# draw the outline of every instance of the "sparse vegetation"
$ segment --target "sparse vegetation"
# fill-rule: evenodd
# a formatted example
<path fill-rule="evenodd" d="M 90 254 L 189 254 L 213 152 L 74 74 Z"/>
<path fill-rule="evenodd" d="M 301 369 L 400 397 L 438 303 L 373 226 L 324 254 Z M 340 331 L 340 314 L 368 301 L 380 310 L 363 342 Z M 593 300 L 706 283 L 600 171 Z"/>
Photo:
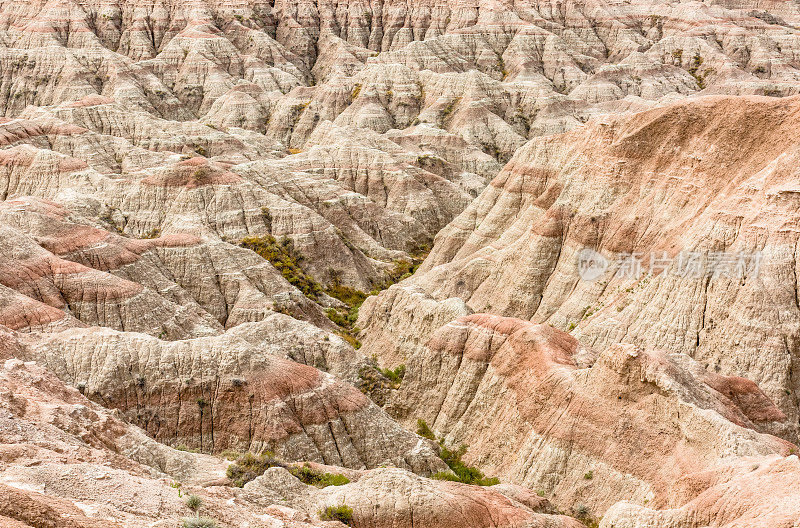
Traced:
<path fill-rule="evenodd" d="M 591 511 L 589 507 L 582 503 L 578 503 L 573 506 L 572 511 L 573 515 L 582 523 L 586 526 L 590 528 L 598 528 L 600 520 L 591 515 Z"/>
<path fill-rule="evenodd" d="M 405 374 L 406 369 L 405 364 L 401 364 L 394 369 L 380 369 L 381 373 L 392 382 L 394 388 L 400 385 Z"/>
<path fill-rule="evenodd" d="M 211 179 L 211 175 L 210 170 L 206 167 L 201 167 L 196 169 L 188 179 L 187 185 L 192 186 L 197 186 L 209 183 Z"/>
<path fill-rule="evenodd" d="M 438 480 L 446 480 L 481 486 L 491 486 L 499 483 L 499 479 L 495 477 L 485 477 L 481 470 L 475 467 L 469 466 L 463 463 L 462 457 L 466 452 L 469 446 L 461 445 L 457 450 L 451 450 L 444 445 L 444 439 L 440 438 L 439 442 L 440 446 L 440 458 L 446 463 L 454 473 L 438 472 L 431 477 Z"/>
<path fill-rule="evenodd" d="M 584 479 L 589 480 L 591 480 L 593 477 L 593 470 L 591 470 L 584 474 Z"/>
<path fill-rule="evenodd" d="M 296 104 L 291 106 L 289 117 L 290 124 L 290 128 L 294 128 L 301 116 L 305 109 L 309 106 L 310 102 Z"/>
<path fill-rule="evenodd" d="M 433 432 L 428 425 L 425 420 L 421 419 L 417 419 L 417 435 L 421 436 L 430 440 L 435 440 L 435 436 Z"/>
<path fill-rule="evenodd" d="M 456 97 L 449 102 L 441 111 L 439 115 L 440 127 L 444 127 L 448 118 L 450 117 L 458 103 L 461 101 L 461 97 Z"/>
<path fill-rule="evenodd" d="M 234 461 L 243 455 L 239 452 L 234 450 L 225 450 L 220 453 L 219 452 L 219 456 L 225 459 L 230 461 Z"/>
<path fill-rule="evenodd" d="M 319 512 L 319 516 L 322 520 L 331 521 L 338 521 L 349 526 L 352 526 L 353 518 L 353 509 L 344 504 L 336 506 L 328 506 Z"/>
<path fill-rule="evenodd" d="M 182 496 L 182 491 L 181 489 L 182 485 L 179 481 L 174 481 L 170 483 L 170 487 L 176 490 L 180 499 Z"/>
<path fill-rule="evenodd" d="M 337 334 L 348 342 L 356 349 L 360 348 L 361 344 L 357 337 L 359 330 L 355 325 L 358 315 L 358 310 L 367 296 L 365 293 L 350 287 L 343 285 L 340 281 L 338 272 L 332 268 L 329 271 L 331 286 L 325 290 L 327 294 L 343 302 L 346 306 L 345 308 L 330 308 L 326 310 L 326 314 L 330 320 L 342 329 Z"/>
<path fill-rule="evenodd" d="M 343 475 L 318 471 L 312 468 L 308 463 L 300 467 L 294 466 L 289 468 L 290 473 L 307 485 L 312 485 L 319 488 L 323 488 L 329 486 L 338 486 L 347 484 L 351 481 Z"/>
<path fill-rule="evenodd" d="M 144 239 L 153 239 L 158 238 L 161 234 L 161 229 L 157 227 L 156 227 L 144 233 L 139 237 L 137 238 Z"/>
<path fill-rule="evenodd" d="M 226 475 L 236 487 L 242 487 L 248 482 L 253 480 L 264 473 L 268 469 L 272 467 L 288 467 L 284 463 L 276 459 L 273 453 L 268 451 L 260 455 L 256 455 L 249 452 L 243 455 L 227 468 Z"/>
<path fill-rule="evenodd" d="M 497 67 L 500 72 L 502 76 L 502 80 L 504 80 L 508 77 L 509 73 L 506 68 L 506 66 L 504 60 L 502 56 L 498 56 L 498 62 Z"/>
<path fill-rule="evenodd" d="M 184 500 L 184 503 L 188 509 L 198 514 L 200 509 L 203 505 L 203 500 L 198 496 L 194 494 L 188 494 Z"/>
<path fill-rule="evenodd" d="M 381 373 L 377 366 L 364 366 L 359 369 L 359 379 L 356 385 L 360 391 L 370 397 L 377 405 L 381 406 L 385 405 L 390 387 L 388 381 Z"/>
<path fill-rule="evenodd" d="M 217 522 L 213 519 L 206 517 L 194 517 L 184 519 L 182 525 L 183 528 L 218 528 Z"/>
<path fill-rule="evenodd" d="M 689 67 L 688 72 L 694 77 L 697 82 L 698 86 L 701 90 L 705 88 L 705 75 L 700 73 L 699 70 L 700 67 L 703 63 L 704 59 L 697 52 L 692 59 Z"/>
<path fill-rule="evenodd" d="M 309 275 L 304 272 L 300 265 L 304 257 L 295 250 L 292 241 L 286 237 L 279 242 L 273 237 L 268 235 L 260 237 L 246 237 L 242 239 L 239 245 L 255 252 L 268 261 L 276 268 L 289 283 L 296 287 L 305 295 L 316 302 L 323 288 Z"/>

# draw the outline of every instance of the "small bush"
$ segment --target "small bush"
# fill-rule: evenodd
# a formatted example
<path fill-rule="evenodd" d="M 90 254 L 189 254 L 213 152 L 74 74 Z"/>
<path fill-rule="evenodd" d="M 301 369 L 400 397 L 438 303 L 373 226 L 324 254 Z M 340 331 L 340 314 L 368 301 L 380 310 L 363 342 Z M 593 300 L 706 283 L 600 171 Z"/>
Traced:
<path fill-rule="evenodd" d="M 355 325 L 358 315 L 358 310 L 365 299 L 367 295 L 363 292 L 341 284 L 338 272 L 330 268 L 328 272 L 331 279 L 331 286 L 324 290 L 327 294 L 341 301 L 348 306 L 345 308 L 330 308 L 326 310 L 326 314 L 331 321 L 341 328 L 338 334 L 352 346 L 357 349 L 361 347 L 361 344 L 357 337 L 359 330 Z"/>
<path fill-rule="evenodd" d="M 437 478 L 438 474 L 440 480 L 450 480 L 470 484 L 482 486 L 491 486 L 499 483 L 499 479 L 493 477 L 489 478 L 484 476 L 480 469 L 464 464 L 461 458 L 465 453 L 467 449 L 466 445 L 461 446 L 456 450 L 452 450 L 443 445 L 443 440 L 439 439 L 441 448 L 440 456 L 453 472 L 455 476 L 445 473 L 438 473 L 432 478 Z"/>
<path fill-rule="evenodd" d="M 182 526 L 184 528 L 218 528 L 218 525 L 215 520 L 210 518 L 203 517 L 184 518 Z"/>
<path fill-rule="evenodd" d="M 333 308 L 327 308 L 326 313 L 327 317 L 335 324 L 341 327 L 345 328 L 349 325 L 345 315 L 344 317 L 340 312 Z"/>
<path fill-rule="evenodd" d="M 359 349 L 362 345 L 360 341 L 348 332 L 344 331 L 339 331 L 335 333 L 343 339 L 355 349 Z"/>
<path fill-rule="evenodd" d="M 335 520 L 352 527 L 353 515 L 353 509 L 344 504 L 337 506 L 329 506 L 319 512 L 319 515 L 322 520 Z"/>
<path fill-rule="evenodd" d="M 392 382 L 392 388 L 396 388 L 400 385 L 405 374 L 406 368 L 404 364 L 401 364 L 393 370 L 391 369 L 379 369 L 382 374 Z"/>
<path fill-rule="evenodd" d="M 184 500 L 185 506 L 196 513 L 203 505 L 203 500 L 198 496 L 193 494 L 189 494 Z"/>
<path fill-rule="evenodd" d="M 308 297 L 313 300 L 318 300 L 322 288 L 312 277 L 304 272 L 300 265 L 304 257 L 294 249 L 294 245 L 290 239 L 286 238 L 279 242 L 272 236 L 265 236 L 261 237 L 246 237 L 241 240 L 240 246 L 251 250 L 270 262 L 281 274 L 284 278 Z"/>
<path fill-rule="evenodd" d="M 226 474 L 235 486 L 242 487 L 248 482 L 253 480 L 264 473 L 268 469 L 272 467 L 285 467 L 287 466 L 275 458 L 273 453 L 267 452 L 259 456 L 253 454 L 248 452 L 243 455 L 227 468 Z"/>
<path fill-rule="evenodd" d="M 348 305 L 348 307 L 358 307 L 362 304 L 366 297 L 365 293 L 350 287 L 341 284 L 338 279 L 335 279 L 330 287 L 326 289 L 326 293 Z"/>
<path fill-rule="evenodd" d="M 433 432 L 425 421 L 421 419 L 417 419 L 417 434 L 422 437 L 435 441 L 435 436 Z"/>
<path fill-rule="evenodd" d="M 591 480 L 593 477 L 593 470 L 591 470 L 584 474 L 584 479 L 589 480 Z"/>
<path fill-rule="evenodd" d="M 301 467 L 289 467 L 290 473 L 307 485 L 313 485 L 319 488 L 323 488 L 331 485 L 335 486 L 344 485 L 350 483 L 349 479 L 343 475 L 323 472 L 315 470 L 307 464 Z"/>

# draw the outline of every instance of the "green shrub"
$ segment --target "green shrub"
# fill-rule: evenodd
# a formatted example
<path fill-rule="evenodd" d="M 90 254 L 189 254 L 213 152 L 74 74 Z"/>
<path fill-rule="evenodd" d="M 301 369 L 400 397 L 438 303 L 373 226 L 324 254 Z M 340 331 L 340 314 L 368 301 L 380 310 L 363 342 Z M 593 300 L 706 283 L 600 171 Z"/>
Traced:
<path fill-rule="evenodd" d="M 203 500 L 199 496 L 192 494 L 188 494 L 184 500 L 186 507 L 195 512 L 199 511 L 199 510 L 203 505 Z"/>
<path fill-rule="evenodd" d="M 251 250 L 270 262 L 281 274 L 284 278 L 308 297 L 313 300 L 317 300 L 322 290 L 321 286 L 309 275 L 304 272 L 299 263 L 305 258 L 294 249 L 291 239 L 285 238 L 279 242 L 270 235 L 259 237 L 245 237 L 240 242 L 240 246 Z"/>
<path fill-rule="evenodd" d="M 301 467 L 290 467 L 289 472 L 307 485 L 313 485 L 317 487 L 322 488 L 329 486 L 336 486 L 348 484 L 350 480 L 342 474 L 334 474 L 315 470 L 307 464 Z"/>
<path fill-rule="evenodd" d="M 335 333 L 342 338 L 347 342 L 355 349 L 359 349 L 362 345 L 360 341 L 355 337 L 348 332 L 344 331 L 339 331 Z"/>
<path fill-rule="evenodd" d="M 360 291 L 341 284 L 339 279 L 338 272 L 330 268 L 329 273 L 332 285 L 324 290 L 327 294 L 341 301 L 348 306 L 345 308 L 327 308 L 326 314 L 330 320 L 341 329 L 336 333 L 344 339 L 352 346 L 356 349 L 361 348 L 361 343 L 356 337 L 360 329 L 354 326 L 358 316 L 358 310 L 365 299 L 367 295 Z"/>
<path fill-rule="evenodd" d="M 366 298 L 367 296 L 364 292 L 341 284 L 337 278 L 332 281 L 332 285 L 326 289 L 326 293 L 348 305 L 351 308 L 360 306 Z"/>
<path fill-rule="evenodd" d="M 348 322 L 346 318 L 340 312 L 333 308 L 327 308 L 326 313 L 327 317 L 335 324 L 339 326 L 344 327 L 348 326 Z"/>
<path fill-rule="evenodd" d="M 184 528 L 218 528 L 218 525 L 215 520 L 210 518 L 203 517 L 184 518 L 182 526 Z"/>
<path fill-rule="evenodd" d="M 379 369 L 383 375 L 391 381 L 394 389 L 395 388 L 400 385 L 405 374 L 406 368 L 405 364 L 401 364 L 393 370 L 391 369 Z"/>
<path fill-rule="evenodd" d="M 417 419 L 417 435 L 421 436 L 430 440 L 435 440 L 435 436 L 433 432 L 425 421 L 421 419 Z"/>
<path fill-rule="evenodd" d="M 593 477 L 593 470 L 591 470 L 584 474 L 584 479 L 589 480 L 591 480 Z"/>
<path fill-rule="evenodd" d="M 462 445 L 456 450 L 452 450 L 444 446 L 442 438 L 440 441 L 440 456 L 444 462 L 448 465 L 455 475 L 442 472 L 435 474 L 433 478 L 441 480 L 450 480 L 470 484 L 482 486 L 491 486 L 499 483 L 499 479 L 485 477 L 483 473 L 477 468 L 464 464 L 461 458 L 466 452 L 468 446 Z"/>
<path fill-rule="evenodd" d="M 337 506 L 329 506 L 319 512 L 319 515 L 322 520 L 335 520 L 352 527 L 353 515 L 353 509 L 344 504 Z"/>
<path fill-rule="evenodd" d="M 242 487 L 247 483 L 261 475 L 268 469 L 272 467 L 286 467 L 286 465 L 275 458 L 273 453 L 267 452 L 259 456 L 253 454 L 248 452 L 237 459 L 236 462 L 228 466 L 226 474 L 235 486 Z"/>

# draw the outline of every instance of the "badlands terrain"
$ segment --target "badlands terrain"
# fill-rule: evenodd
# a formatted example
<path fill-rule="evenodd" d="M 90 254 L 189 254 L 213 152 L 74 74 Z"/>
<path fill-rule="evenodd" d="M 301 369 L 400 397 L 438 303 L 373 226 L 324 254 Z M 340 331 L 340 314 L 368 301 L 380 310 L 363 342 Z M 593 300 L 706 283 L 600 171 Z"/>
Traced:
<path fill-rule="evenodd" d="M 800 528 L 800 5 L 796 0 L 620 1 L 376 0 L 0 0 L 0 526 L 12 528 L 166 527 L 545 528 Z M 746 273 L 716 273 L 707 264 L 720 255 L 758 256 Z M 610 264 L 588 279 L 578 264 L 585 249 Z M 679 258 L 697 254 L 702 272 L 683 273 Z M 619 254 L 642 260 L 637 274 L 625 273 Z"/>

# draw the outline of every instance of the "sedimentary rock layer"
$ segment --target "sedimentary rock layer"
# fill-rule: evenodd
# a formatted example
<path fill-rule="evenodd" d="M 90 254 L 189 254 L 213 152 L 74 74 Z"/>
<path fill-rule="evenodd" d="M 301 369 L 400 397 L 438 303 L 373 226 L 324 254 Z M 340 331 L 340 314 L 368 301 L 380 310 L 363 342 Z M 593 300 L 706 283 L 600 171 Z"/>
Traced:
<path fill-rule="evenodd" d="M 521 149 L 485 191 L 458 217 L 438 234 L 434 249 L 417 274 L 403 285 L 431 299 L 420 312 L 447 311 L 431 301 L 460 298 L 469 309 L 549 323 L 573 334 L 584 344 L 600 350 L 620 341 L 690 355 L 712 371 L 754 380 L 796 425 L 798 418 L 798 309 L 796 283 L 799 206 L 795 181 L 798 163 L 797 126 L 800 119 L 800 99 L 713 97 L 693 99 L 636 114 L 601 117 L 565 135 L 534 139 Z M 361 312 L 360 327 L 379 330 L 366 332 L 367 351 L 382 354 L 382 347 L 371 349 L 371 342 L 407 346 L 401 314 L 382 315 L 398 303 L 400 291 L 383 293 Z M 585 247 L 601 255 L 610 263 L 601 275 L 588 281 L 579 274 L 578 255 Z M 631 255 L 642 262 L 639 276 L 627 275 L 620 256 Z M 680 258 L 692 254 L 698 255 L 699 273 L 688 273 Z M 735 273 L 738 256 L 747 258 L 745 273 Z M 717 257 L 728 258 L 726 269 L 712 267 Z M 416 327 L 408 327 L 416 342 L 424 342 Z M 390 325 L 394 334 L 380 337 Z M 400 348 L 386 354 L 406 355 Z"/>
<path fill-rule="evenodd" d="M 583 504 L 598 516 L 623 495 L 635 502 L 661 508 L 680 506 L 685 498 L 675 494 L 675 482 L 693 473 L 715 471 L 720 466 L 743 457 L 786 456 L 797 447 L 764 431 L 782 433 L 791 425 L 772 401 L 752 381 L 708 372 L 688 356 L 647 350 L 631 345 L 615 345 L 598 354 L 581 346 L 575 338 L 550 326 L 477 313 L 443 325 L 417 354 L 407 359 L 404 381 L 387 410 L 410 425 L 422 418 L 451 445 L 469 444 L 468 458 L 491 474 L 545 493 L 564 510 Z"/>

